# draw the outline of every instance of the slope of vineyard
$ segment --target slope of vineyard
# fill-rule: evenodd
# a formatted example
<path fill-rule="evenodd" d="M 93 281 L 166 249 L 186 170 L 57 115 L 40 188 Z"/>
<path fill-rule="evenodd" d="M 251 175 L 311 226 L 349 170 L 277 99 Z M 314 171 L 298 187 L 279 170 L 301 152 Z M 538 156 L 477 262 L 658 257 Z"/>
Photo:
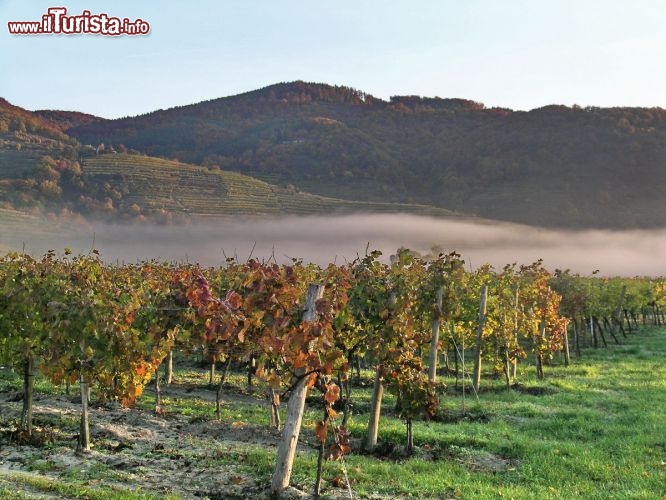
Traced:
<path fill-rule="evenodd" d="M 135 203 L 143 208 L 160 209 L 191 214 L 219 214 L 241 212 L 273 213 L 277 211 L 277 201 L 271 190 L 269 185 L 239 174 L 230 174 L 166 160 L 136 155 L 112 155 L 108 154 L 86 159 L 83 163 L 82 170 L 87 179 L 102 183 L 107 182 L 113 185 L 122 192 L 124 203 Z"/>
<path fill-rule="evenodd" d="M 304 193 L 292 188 L 278 187 L 242 174 L 197 166 L 141 155 L 117 154 L 106 154 L 87 158 L 83 161 L 82 170 L 87 182 L 93 185 L 110 184 L 122 198 L 124 206 L 135 204 L 143 210 L 165 210 L 169 212 L 200 216 L 220 216 L 238 214 L 267 215 L 283 213 L 292 214 L 310 214 L 340 212 L 403 212 L 427 215 L 451 216 L 455 214 L 447 210 L 424 205 L 352 201 L 343 200 Z"/>
<path fill-rule="evenodd" d="M 39 158 L 38 154 L 0 148 L 0 178 L 18 178 L 26 174 L 33 173 Z M 0 184 L 0 191 L 2 188 L 2 184 Z"/>

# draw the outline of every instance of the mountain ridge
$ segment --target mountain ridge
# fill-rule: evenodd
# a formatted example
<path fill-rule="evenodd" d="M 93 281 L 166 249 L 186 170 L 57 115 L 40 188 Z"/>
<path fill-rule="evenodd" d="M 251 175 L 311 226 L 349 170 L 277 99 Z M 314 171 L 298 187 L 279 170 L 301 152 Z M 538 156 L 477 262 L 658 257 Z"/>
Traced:
<path fill-rule="evenodd" d="M 10 119 L 0 120 L 0 133 L 22 133 L 15 124 L 24 120 L 23 129 L 70 145 L 69 157 L 104 145 L 111 151 L 140 153 L 204 167 L 245 174 L 276 186 L 349 202 L 391 203 L 438 207 L 442 210 L 537 226 L 567 228 L 649 228 L 666 226 L 666 120 L 666 111 L 661 108 L 608 108 L 550 105 L 528 111 L 490 108 L 474 100 L 406 95 L 384 100 L 350 87 L 298 81 L 275 84 L 247 92 L 134 116 L 110 120 L 74 111 L 24 111 L 2 99 L 0 107 Z"/>
<path fill-rule="evenodd" d="M 551 105 L 529 111 L 490 108 L 472 100 L 414 96 L 393 96 L 388 102 L 353 88 L 297 81 L 272 85 L 249 92 L 122 119 L 92 123 L 66 130 L 83 142 L 121 143 L 147 154 L 244 173 L 278 185 L 290 185 L 321 195 L 347 199 L 430 204 L 451 210 L 515 222 L 553 227 L 662 227 L 666 221 L 653 212 L 660 210 L 666 179 L 666 111 L 660 108 L 606 108 Z"/>

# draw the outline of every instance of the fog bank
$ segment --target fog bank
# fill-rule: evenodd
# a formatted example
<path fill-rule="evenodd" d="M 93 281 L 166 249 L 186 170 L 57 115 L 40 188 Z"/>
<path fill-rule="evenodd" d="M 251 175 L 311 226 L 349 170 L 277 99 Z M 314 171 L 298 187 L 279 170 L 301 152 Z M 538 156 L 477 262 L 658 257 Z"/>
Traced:
<path fill-rule="evenodd" d="M 332 262 L 343 263 L 365 253 L 367 247 L 381 250 L 386 258 L 400 247 L 407 247 L 422 253 L 429 253 L 435 247 L 444 252 L 458 251 L 471 268 L 488 262 L 499 269 L 507 263 L 530 263 L 541 258 L 548 269 L 568 269 L 586 275 L 597 269 L 604 275 L 666 275 L 666 230 L 603 231 L 599 230 L 575 231 L 555 231 L 507 223 L 487 222 L 470 219 L 441 219 L 408 215 L 384 214 L 378 215 L 321 216 L 265 218 L 232 218 L 182 226 L 110 225 L 98 224 L 87 230 L 66 231 L 46 239 L 31 238 L 29 228 L 20 236 L 14 235 L 11 242 L 0 233 L 0 246 L 22 249 L 39 256 L 50 248 L 60 252 L 67 246 L 78 252 L 88 252 L 93 246 L 99 250 L 106 261 L 131 263 L 149 259 L 196 262 L 206 265 L 221 265 L 225 254 L 244 261 L 250 256 L 261 259 L 275 258 L 278 262 L 286 262 L 292 257 L 324 265 Z"/>

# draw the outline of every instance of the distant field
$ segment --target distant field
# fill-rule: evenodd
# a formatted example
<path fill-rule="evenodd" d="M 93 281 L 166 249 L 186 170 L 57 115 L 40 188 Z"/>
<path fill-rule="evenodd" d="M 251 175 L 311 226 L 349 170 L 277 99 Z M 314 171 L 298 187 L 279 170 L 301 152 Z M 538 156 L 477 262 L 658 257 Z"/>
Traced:
<path fill-rule="evenodd" d="M 48 239 L 57 235 L 62 235 L 63 230 L 52 223 L 41 217 L 13 210 L 0 208 L 0 250 L 16 247 L 16 242 L 32 240 L 38 239 L 47 241 Z"/>

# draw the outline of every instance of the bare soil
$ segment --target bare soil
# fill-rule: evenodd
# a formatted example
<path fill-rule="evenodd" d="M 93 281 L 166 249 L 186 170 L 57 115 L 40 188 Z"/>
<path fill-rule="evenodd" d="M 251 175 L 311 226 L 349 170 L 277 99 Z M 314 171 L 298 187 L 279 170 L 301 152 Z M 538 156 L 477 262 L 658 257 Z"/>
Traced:
<path fill-rule="evenodd" d="M 30 444 L 15 431 L 22 407 L 19 394 L 6 392 L 0 394 L 0 486 L 6 486 L 16 474 L 33 474 L 59 481 L 79 480 L 90 486 L 103 484 L 124 491 L 128 490 L 154 494 L 158 497 L 169 493 L 185 499 L 269 498 L 270 477 L 253 478 L 242 465 L 252 447 L 276 449 L 281 433 L 263 426 L 231 421 L 223 421 L 166 413 L 157 416 L 154 412 L 108 406 L 91 405 L 90 414 L 92 451 L 84 454 L 76 452 L 80 406 L 73 397 L 37 395 L 34 404 L 34 434 Z M 215 392 L 204 389 L 172 385 L 166 390 L 168 397 L 182 397 L 215 400 Z M 265 403 L 250 395 L 230 393 L 224 395 L 224 404 L 243 402 Z M 346 490 L 330 487 L 325 498 L 349 498 Z M 310 494 L 292 487 L 285 498 L 311 498 Z M 58 498 L 51 495 L 23 489 L 22 493 L 31 498 Z M 310 446 L 305 441 L 301 446 L 301 452 Z"/>

